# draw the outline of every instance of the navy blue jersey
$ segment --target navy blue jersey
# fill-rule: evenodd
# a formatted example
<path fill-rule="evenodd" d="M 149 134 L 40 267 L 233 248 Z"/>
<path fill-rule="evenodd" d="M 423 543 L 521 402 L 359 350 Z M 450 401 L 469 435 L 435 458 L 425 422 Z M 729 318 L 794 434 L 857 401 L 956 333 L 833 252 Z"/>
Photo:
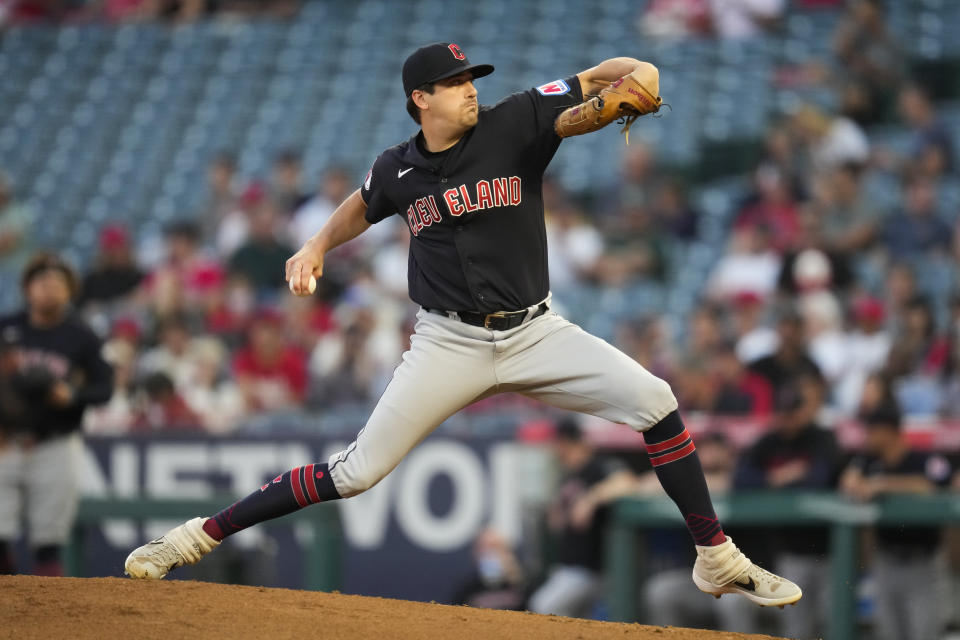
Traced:
<path fill-rule="evenodd" d="M 880 458 L 873 456 L 858 456 L 851 461 L 851 465 L 867 477 L 878 476 L 922 476 L 939 488 L 947 488 L 951 477 L 951 466 L 945 457 L 939 454 L 916 451 L 909 451 L 898 463 L 889 465 Z M 910 526 L 904 525 L 878 527 L 876 533 L 877 545 L 893 551 L 907 551 L 934 554 L 940 539 L 940 528 Z"/>
<path fill-rule="evenodd" d="M 424 307 L 443 310 L 488 312 L 523 309 L 544 299 L 548 294 L 547 249 L 543 213 L 542 186 L 543 173 L 562 141 L 553 130 L 554 121 L 563 109 L 582 102 L 582 92 L 576 75 L 507 97 L 494 106 L 480 107 L 478 122 L 452 148 L 436 154 L 426 150 L 421 133 L 383 152 L 376 160 L 360 191 L 367 208 L 366 219 L 372 224 L 396 214 L 404 218 L 411 234 L 408 267 L 409 297 Z"/>
<path fill-rule="evenodd" d="M 0 343 L 5 354 L 11 355 L 16 370 L 0 370 L 0 383 L 4 385 L 5 394 L 15 400 L 19 410 L 13 412 L 11 406 L 0 407 L 0 431 L 29 433 L 39 440 L 80 429 L 83 412 L 88 405 L 106 403 L 112 395 L 113 370 L 101 355 L 102 342 L 78 316 L 69 316 L 56 326 L 41 329 L 30 324 L 26 311 L 0 317 Z M 68 383 L 74 388 L 74 403 L 67 407 L 53 407 L 47 400 L 52 384 L 59 379 Z"/>

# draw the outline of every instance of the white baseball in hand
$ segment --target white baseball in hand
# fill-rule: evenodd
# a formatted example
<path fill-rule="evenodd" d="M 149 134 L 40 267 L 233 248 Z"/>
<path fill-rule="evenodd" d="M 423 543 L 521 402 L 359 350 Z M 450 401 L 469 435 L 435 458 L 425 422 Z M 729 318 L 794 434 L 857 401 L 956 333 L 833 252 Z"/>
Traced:
<path fill-rule="evenodd" d="M 316 289 L 317 283 L 315 276 L 311 274 L 309 278 L 308 286 L 307 291 L 300 294 L 299 295 L 303 296 L 310 295 L 314 293 Z M 292 277 L 289 283 L 290 292 L 294 292 L 294 283 L 295 281 Z"/>

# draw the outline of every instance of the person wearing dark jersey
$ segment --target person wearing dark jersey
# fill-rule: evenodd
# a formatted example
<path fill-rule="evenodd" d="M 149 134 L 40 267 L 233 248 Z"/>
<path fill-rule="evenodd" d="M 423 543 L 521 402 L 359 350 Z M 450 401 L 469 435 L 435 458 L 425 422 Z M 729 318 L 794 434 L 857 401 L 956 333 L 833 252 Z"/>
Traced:
<path fill-rule="evenodd" d="M 879 640 L 892 640 L 906 638 L 913 640 L 933 640 L 939 637 L 941 619 L 937 598 L 930 595 L 934 585 L 938 583 L 938 572 L 935 560 L 941 539 L 941 531 L 936 526 L 882 526 L 876 529 L 873 559 L 873 572 L 876 579 L 876 596 L 874 626 Z M 887 401 L 860 418 L 866 430 L 865 451 L 852 459 L 841 478 L 840 487 L 843 492 L 856 500 L 867 501 L 891 494 L 925 494 L 950 485 L 951 467 L 945 456 L 912 450 L 902 432 L 902 421 L 899 409 L 893 401 Z"/>
<path fill-rule="evenodd" d="M 67 542 L 77 507 L 81 449 L 80 430 L 85 407 L 108 402 L 113 390 L 113 371 L 101 356 L 102 342 L 82 320 L 72 313 L 70 304 L 77 291 L 77 279 L 72 269 L 55 254 L 41 253 L 32 258 L 25 267 L 21 281 L 27 309 L 0 318 L 0 340 L 3 346 L 5 364 L 0 371 L 9 400 L 0 407 L 0 572 L 13 572 L 12 545 L 20 535 L 20 521 L 26 520 L 33 557 L 33 573 L 40 575 L 63 575 L 59 549 Z"/>
<path fill-rule="evenodd" d="M 344 200 L 321 229 L 286 263 L 286 279 L 295 295 L 309 294 L 311 280 L 323 276 L 325 254 L 395 214 L 409 227 L 408 285 L 410 298 L 421 306 L 410 347 L 356 441 L 328 459 L 283 473 L 254 493 L 209 518 L 197 517 L 131 553 L 125 567 L 130 576 L 161 579 L 171 568 L 194 563 L 234 532 L 316 502 L 354 496 L 377 484 L 417 444 L 451 415 L 474 402 L 510 390 L 561 408 L 592 414 L 642 432 L 657 476 L 682 513 L 698 553 L 692 578 L 700 589 L 715 596 L 735 592 L 763 606 L 783 606 L 801 599 L 799 587 L 754 565 L 724 533 L 713 508 L 693 442 L 679 417 L 677 401 L 669 385 L 609 344 L 583 331 L 551 309 L 542 187 L 544 172 L 564 137 L 590 131 L 580 125 L 609 121 L 609 108 L 633 99 L 644 109 L 619 112 L 627 121 L 660 108 L 658 71 L 652 64 L 628 57 L 611 58 L 587 70 L 508 96 L 493 106 L 480 106 L 474 81 L 493 72 L 491 64 L 471 64 L 459 45 L 444 42 L 422 46 L 407 58 L 401 71 L 408 112 L 421 128 L 412 138 L 381 153 L 360 187 Z"/>
<path fill-rule="evenodd" d="M 734 475 L 735 490 L 829 491 L 835 488 L 840 468 L 840 453 L 833 433 L 818 425 L 818 415 L 823 407 L 825 390 L 820 377 L 809 375 L 795 380 L 780 388 L 775 398 L 771 429 L 743 452 Z M 825 561 L 829 550 L 829 530 L 824 526 L 793 526 L 768 529 L 778 569 L 801 579 L 814 601 L 806 606 L 788 610 L 780 617 L 782 635 L 792 638 L 807 639 L 819 636 L 829 614 L 830 600 L 828 565 Z"/>
<path fill-rule="evenodd" d="M 556 556 L 547 578 L 531 595 L 528 609 L 535 613 L 580 617 L 587 616 L 602 591 L 603 542 L 608 518 L 608 505 L 614 500 L 634 492 L 636 488 L 636 476 L 618 459 L 598 454 L 586 439 L 580 426 L 572 419 L 565 419 L 558 424 L 553 448 L 561 473 L 559 484 L 547 512 L 547 523 L 556 541 Z"/>

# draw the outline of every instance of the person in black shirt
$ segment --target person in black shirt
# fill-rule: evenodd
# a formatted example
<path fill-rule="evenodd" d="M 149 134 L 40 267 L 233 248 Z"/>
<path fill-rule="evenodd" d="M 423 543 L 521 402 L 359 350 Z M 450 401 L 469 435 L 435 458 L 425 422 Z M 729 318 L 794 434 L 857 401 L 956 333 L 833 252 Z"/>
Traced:
<path fill-rule="evenodd" d="M 246 242 L 233 253 L 228 261 L 231 275 L 244 278 L 260 296 L 265 296 L 278 288 L 278 282 L 274 270 L 279 262 L 290 254 L 290 249 L 277 239 L 276 231 L 277 219 L 277 212 L 273 203 L 267 200 L 249 214 L 250 235 Z"/>
<path fill-rule="evenodd" d="M 878 639 L 885 640 L 908 638 L 912 640 L 933 640 L 938 637 L 940 619 L 937 598 L 931 595 L 933 585 L 937 583 L 936 555 L 940 542 L 940 529 L 935 527 L 911 526 L 889 526 L 876 528 L 873 564 L 876 583 L 875 627 Z M 874 409 L 861 418 L 867 432 L 865 452 L 852 460 L 841 478 L 841 489 L 856 500 L 871 500 L 887 494 L 923 494 L 949 485 L 952 467 L 944 456 L 911 450 L 901 431 L 900 411 L 894 403 L 889 402 Z"/>
<path fill-rule="evenodd" d="M 95 267 L 84 276 L 80 289 L 80 293 L 77 303 L 78 308 L 83 309 L 92 304 L 107 305 L 120 301 L 134 292 L 145 275 L 136 264 L 132 254 L 129 237 L 125 228 L 119 225 L 108 225 L 101 230 L 100 239 L 100 250 Z"/>
<path fill-rule="evenodd" d="M 63 575 L 58 552 L 69 536 L 77 506 L 77 492 L 81 447 L 79 431 L 86 406 L 108 402 L 112 392 L 112 370 L 101 356 L 101 341 L 85 324 L 70 312 L 70 301 L 77 289 L 74 272 L 62 260 L 51 254 L 38 254 L 26 265 L 22 281 L 27 310 L 0 317 L 0 340 L 4 345 L 3 365 L 0 369 L 0 389 L 16 402 L 4 402 L 0 414 L 0 571 L 12 571 L 11 546 L 20 534 L 21 511 L 25 511 L 30 543 L 34 551 L 33 572 L 40 575 Z"/>
<path fill-rule="evenodd" d="M 835 487 L 840 464 L 839 451 L 833 434 L 819 427 L 815 421 L 822 404 L 822 388 L 818 378 L 807 376 L 783 387 L 775 397 L 773 429 L 743 453 L 735 474 L 734 485 L 737 491 L 752 489 L 785 490 L 789 489 L 828 490 Z M 826 559 L 828 548 L 828 530 L 822 527 L 793 527 L 772 531 L 776 546 L 776 564 L 780 570 L 799 577 L 806 588 L 817 596 L 814 606 L 793 608 L 785 612 L 783 619 L 783 634 L 788 637 L 806 639 L 817 637 L 829 606 L 828 591 L 829 574 Z"/>
<path fill-rule="evenodd" d="M 565 420 L 558 425 L 554 450 L 563 473 L 555 497 L 548 510 L 548 524 L 556 539 L 556 561 L 550 570 L 548 579 L 530 597 L 529 610 L 536 613 L 581 617 L 589 614 L 590 608 L 599 594 L 601 585 L 600 575 L 603 558 L 603 541 L 607 516 L 606 504 L 635 490 L 635 479 L 632 473 L 616 459 L 600 456 L 584 438 L 579 426 L 571 420 Z"/>
<path fill-rule="evenodd" d="M 794 312 L 787 312 L 778 319 L 777 328 L 779 343 L 774 353 L 751 362 L 748 367 L 752 372 L 761 376 L 769 382 L 775 395 L 781 389 L 803 376 L 822 376 L 819 368 L 809 356 L 804 339 L 804 328 L 802 318 Z"/>
<path fill-rule="evenodd" d="M 409 114 L 422 129 L 408 140 L 381 153 L 358 189 L 346 198 L 317 233 L 287 261 L 285 276 L 294 295 L 307 295 L 323 272 L 325 255 L 388 217 L 399 215 L 409 229 L 408 287 L 411 299 L 421 306 L 411 345 L 356 441 L 324 462 L 296 468 L 210 518 L 195 518 L 131 553 L 125 567 L 131 576 L 162 579 L 170 569 L 197 561 L 228 536 L 254 524 L 318 502 L 357 495 L 378 483 L 411 449 L 452 414 L 478 400 L 510 390 L 561 408 L 592 414 L 642 431 L 657 477 L 683 515 L 698 552 L 693 578 L 701 590 L 712 594 L 737 593 L 763 606 L 781 606 L 801 599 L 800 588 L 757 567 L 725 535 L 711 503 L 695 447 L 680 418 L 671 386 L 611 345 L 591 335 L 551 310 L 542 186 L 544 172 L 563 139 L 557 132 L 558 118 L 593 118 L 604 90 L 626 87 L 642 98 L 635 79 L 641 75 L 659 94 L 659 74 L 653 65 L 630 57 L 612 58 L 579 73 L 510 95 L 493 106 L 480 106 L 474 81 L 493 72 L 493 65 L 473 65 L 455 43 L 433 43 L 414 51 L 403 64 L 402 78 Z M 606 99 L 619 100 L 608 90 Z"/>

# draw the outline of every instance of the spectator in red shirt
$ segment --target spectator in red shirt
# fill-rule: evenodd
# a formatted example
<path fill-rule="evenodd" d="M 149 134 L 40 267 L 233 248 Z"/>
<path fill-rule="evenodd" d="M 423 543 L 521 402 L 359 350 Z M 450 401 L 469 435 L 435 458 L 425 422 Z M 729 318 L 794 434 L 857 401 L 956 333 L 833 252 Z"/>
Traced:
<path fill-rule="evenodd" d="M 248 344 L 235 355 L 233 368 L 248 409 L 255 411 L 282 410 L 296 408 L 304 397 L 307 386 L 306 354 L 300 349 L 285 343 L 282 315 L 271 309 L 264 309 L 255 315 L 248 333 Z"/>
<path fill-rule="evenodd" d="M 285 334 L 291 343 L 298 346 L 307 353 L 311 353 L 321 339 L 337 329 L 337 323 L 332 305 L 321 295 L 316 294 L 308 297 L 283 296 L 282 305 L 282 312 L 284 316 Z M 321 280 L 317 287 L 321 287 Z"/>
<path fill-rule="evenodd" d="M 737 356 L 735 348 L 732 344 L 725 344 L 715 352 L 710 364 L 716 390 L 713 402 L 712 412 L 717 414 L 767 416 L 771 413 L 773 402 L 773 387 L 767 379 L 747 369 Z"/>
<path fill-rule="evenodd" d="M 937 333 L 935 320 L 931 303 L 925 296 L 917 295 L 909 302 L 905 310 L 901 330 L 895 340 L 887 362 L 887 372 L 893 376 L 906 376 L 917 373 L 934 376 L 940 374 L 945 366 L 948 355 L 947 341 Z"/>
<path fill-rule="evenodd" d="M 182 430 L 184 431 L 200 430 L 202 424 L 200 419 L 189 407 L 180 394 L 176 391 L 173 381 L 165 373 L 157 372 L 146 377 L 142 384 L 142 396 L 134 415 L 132 431 Z"/>
<path fill-rule="evenodd" d="M 243 333 L 255 304 L 255 292 L 243 278 L 228 279 L 226 272 L 219 265 L 211 264 L 204 268 L 197 270 L 193 275 L 192 287 L 196 294 L 196 309 L 202 316 L 202 325 L 207 333 L 214 334 L 233 347 L 243 341 Z"/>
<path fill-rule="evenodd" d="M 736 228 L 763 226 L 770 230 L 772 247 L 781 254 L 795 244 L 800 233 L 799 212 L 788 181 L 777 168 L 770 166 L 763 166 L 756 171 L 754 178 L 757 199 L 742 209 L 737 217 L 735 224 Z"/>
<path fill-rule="evenodd" d="M 204 281 L 202 274 L 218 267 L 216 262 L 203 254 L 200 248 L 200 228 L 195 224 L 187 220 L 171 224 L 165 231 L 166 241 L 166 255 L 164 263 L 149 275 L 145 282 L 145 286 L 150 298 L 150 303 L 156 313 L 162 317 L 197 308 L 202 294 L 202 286 L 197 286 Z"/>

